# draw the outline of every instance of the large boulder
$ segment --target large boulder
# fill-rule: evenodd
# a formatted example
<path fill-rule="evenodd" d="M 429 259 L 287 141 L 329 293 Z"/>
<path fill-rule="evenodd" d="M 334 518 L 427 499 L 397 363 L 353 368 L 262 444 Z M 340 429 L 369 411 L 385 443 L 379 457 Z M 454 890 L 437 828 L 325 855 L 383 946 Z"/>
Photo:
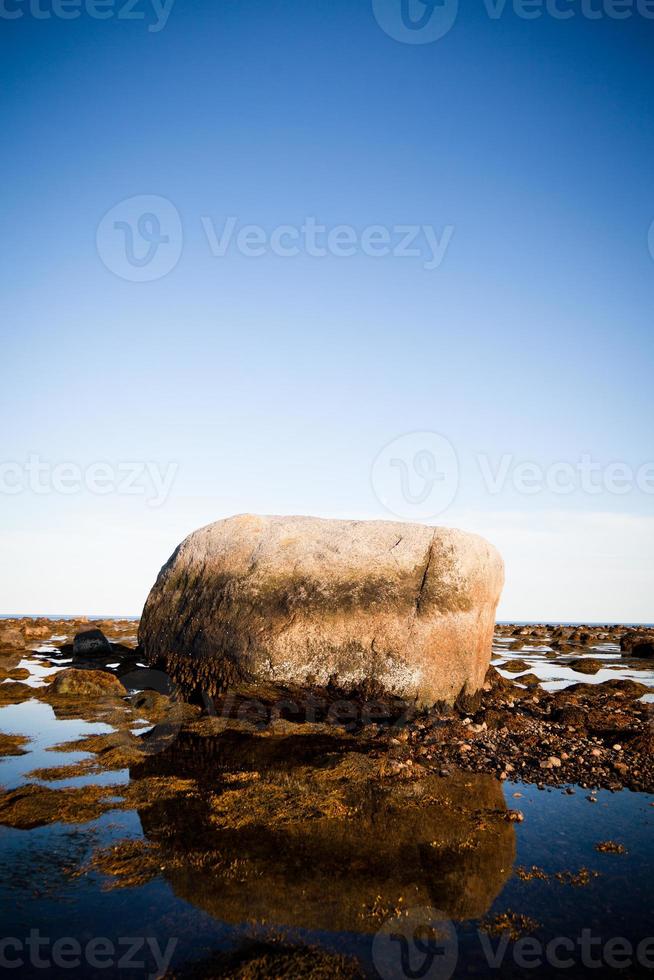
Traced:
<path fill-rule="evenodd" d="M 243 684 L 262 684 L 290 688 L 324 688 L 376 697 L 388 693 L 426 705 L 440 701 L 453 702 L 460 693 L 470 694 L 481 688 L 489 665 L 496 608 L 503 583 L 503 563 L 497 551 L 481 537 L 458 530 L 403 523 L 328 520 L 306 517 L 266 517 L 243 515 L 213 523 L 186 538 L 163 567 L 145 605 L 139 631 L 139 642 L 149 663 L 164 663 L 174 682 L 215 695 Z"/>

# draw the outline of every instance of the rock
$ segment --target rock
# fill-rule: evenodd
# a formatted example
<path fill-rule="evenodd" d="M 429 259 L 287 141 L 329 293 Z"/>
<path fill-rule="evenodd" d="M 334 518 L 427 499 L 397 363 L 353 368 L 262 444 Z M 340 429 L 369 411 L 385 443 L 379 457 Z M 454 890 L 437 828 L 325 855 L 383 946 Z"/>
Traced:
<path fill-rule="evenodd" d="M 521 673 L 528 670 L 530 665 L 523 660 L 519 659 L 514 659 L 500 665 L 501 669 L 511 673 Z"/>
<path fill-rule="evenodd" d="M 22 633 L 18 628 L 11 626 L 0 627 L 0 648 L 22 649 L 26 646 Z"/>
<path fill-rule="evenodd" d="M 649 640 L 647 641 L 641 641 L 634 644 L 631 649 L 631 655 L 635 657 L 650 658 L 654 658 L 654 641 Z"/>
<path fill-rule="evenodd" d="M 190 535 L 164 565 L 145 605 L 139 631 L 139 643 L 150 664 L 162 660 L 175 683 L 215 694 L 244 683 L 270 683 L 283 687 L 331 687 L 334 691 L 372 696 L 387 694 L 417 701 L 422 707 L 441 701 L 452 704 L 460 693 L 471 694 L 481 689 L 490 660 L 495 611 L 503 583 L 503 562 L 494 548 L 478 536 L 451 529 L 390 522 L 339 521 L 302 517 L 262 517 L 243 515 L 214 523 Z"/>
<path fill-rule="evenodd" d="M 111 655 L 111 645 L 100 629 L 91 629 L 78 633 L 75 637 L 73 643 L 73 655 L 76 657 L 84 657 L 100 655 Z"/>
<path fill-rule="evenodd" d="M 630 630 L 621 636 L 620 641 L 620 646 L 622 653 L 632 654 L 636 656 L 652 656 L 654 653 L 636 653 L 635 647 L 643 645 L 654 650 L 654 632 L 646 630 Z"/>
<path fill-rule="evenodd" d="M 588 657 L 581 657 L 568 662 L 567 666 L 578 672 L 586 674 L 595 674 L 606 665 L 602 661 Z"/>
<path fill-rule="evenodd" d="M 114 696 L 122 697 L 127 693 L 125 688 L 115 676 L 109 672 L 98 670 L 85 670 L 70 668 L 56 674 L 50 686 L 51 691 L 57 695 L 73 695 L 85 697 Z"/>

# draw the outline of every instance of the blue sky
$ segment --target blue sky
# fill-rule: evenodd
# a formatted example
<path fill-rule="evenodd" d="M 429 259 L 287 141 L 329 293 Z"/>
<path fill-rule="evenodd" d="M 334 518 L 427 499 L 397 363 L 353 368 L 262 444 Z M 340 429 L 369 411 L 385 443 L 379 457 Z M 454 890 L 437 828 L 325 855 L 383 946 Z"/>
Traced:
<path fill-rule="evenodd" d="M 4 226 L 1 249 L 3 332 L 0 391 L 3 406 L 2 473 L 20 492 L 0 492 L 0 524 L 6 558 L 0 580 L 1 611 L 138 613 L 158 569 L 180 538 L 201 524 L 241 511 L 416 520 L 470 527 L 495 540 L 507 560 L 507 585 L 500 613 L 505 617 L 654 621 L 651 598 L 654 564 L 653 486 L 634 477 L 652 459 L 654 266 L 647 235 L 654 216 L 652 103 L 654 22 L 638 13 L 617 21 L 595 0 L 600 16 L 590 21 L 576 2 L 572 19 L 523 19 L 510 4 L 494 19 L 482 1 L 462 4 L 451 30 L 433 43 L 402 43 L 384 31 L 370 1 L 228 2 L 176 0 L 163 27 L 147 0 L 132 8 L 144 18 L 124 19 L 124 0 L 108 1 L 106 20 L 97 20 L 82 2 L 77 19 L 35 15 L 29 3 L 5 0 L 20 16 L 2 23 Z M 418 497 L 421 484 L 410 433 L 438 433 L 454 448 L 459 472 L 452 501 L 423 511 L 380 482 L 373 462 L 389 443 L 405 463 Z M 158 507 L 145 470 L 143 492 L 58 492 L 44 470 L 44 492 L 35 492 L 18 470 L 34 455 L 47 467 L 70 462 L 84 475 L 94 463 L 171 466 L 172 484 Z M 180 219 L 166 246 L 177 261 L 166 275 L 140 283 L 119 253 L 127 239 L 114 222 L 130 223 L 144 197 Z M 600 492 L 590 494 L 574 478 L 571 493 L 555 494 L 547 484 L 528 494 L 512 475 L 521 464 L 576 466 L 584 455 L 597 463 Z M 371 226 L 382 227 L 394 248 L 402 225 L 450 235 L 438 267 L 424 268 L 430 254 L 421 231 L 418 256 L 365 254 L 361 242 Z M 309 256 L 300 230 L 309 217 L 329 229 L 345 224 L 357 238 L 353 255 Z M 231 245 L 223 256 L 213 254 L 206 227 L 220 234 L 229 216 L 269 237 L 257 258 Z M 276 255 L 268 239 L 282 224 L 298 231 L 298 255 Z M 626 492 L 615 493 L 605 468 L 617 461 L 635 475 Z M 482 475 L 509 458 L 508 477 L 493 493 Z M 378 0 L 391 18 L 396 0 Z"/>

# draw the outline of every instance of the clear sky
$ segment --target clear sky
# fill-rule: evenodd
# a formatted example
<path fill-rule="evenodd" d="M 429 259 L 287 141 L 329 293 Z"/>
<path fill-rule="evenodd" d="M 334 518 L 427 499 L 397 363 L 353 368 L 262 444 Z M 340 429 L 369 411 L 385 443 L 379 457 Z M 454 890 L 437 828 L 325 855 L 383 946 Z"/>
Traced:
<path fill-rule="evenodd" d="M 244 511 L 413 520 L 477 529 L 498 545 L 507 563 L 507 583 L 499 614 L 503 618 L 654 621 L 654 448 L 653 443 L 654 263 L 647 239 L 654 216 L 654 22 L 634 5 L 626 19 L 616 19 L 607 0 L 559 0 L 574 16 L 525 18 L 518 7 L 474 0 L 431 10 L 418 0 L 400 0 L 177 0 L 170 6 L 138 0 L 128 18 L 125 0 L 71 0 L 53 9 L 50 0 L 2 0 L 1 26 L 3 215 L 0 500 L 0 612 L 138 614 L 160 566 L 185 534 L 215 519 Z M 421 16 L 450 19 L 439 38 L 420 37 Z M 160 493 L 152 470 L 166 477 Z"/>

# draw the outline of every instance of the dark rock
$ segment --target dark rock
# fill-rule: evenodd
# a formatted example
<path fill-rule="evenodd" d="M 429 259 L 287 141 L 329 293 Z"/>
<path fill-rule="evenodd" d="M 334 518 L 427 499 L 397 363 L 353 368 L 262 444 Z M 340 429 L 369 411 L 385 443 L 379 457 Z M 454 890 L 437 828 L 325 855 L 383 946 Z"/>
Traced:
<path fill-rule="evenodd" d="M 98 656 L 111 655 L 112 651 L 111 645 L 100 629 L 90 629 L 77 634 L 74 639 L 73 644 L 73 655 L 76 657 Z"/>

